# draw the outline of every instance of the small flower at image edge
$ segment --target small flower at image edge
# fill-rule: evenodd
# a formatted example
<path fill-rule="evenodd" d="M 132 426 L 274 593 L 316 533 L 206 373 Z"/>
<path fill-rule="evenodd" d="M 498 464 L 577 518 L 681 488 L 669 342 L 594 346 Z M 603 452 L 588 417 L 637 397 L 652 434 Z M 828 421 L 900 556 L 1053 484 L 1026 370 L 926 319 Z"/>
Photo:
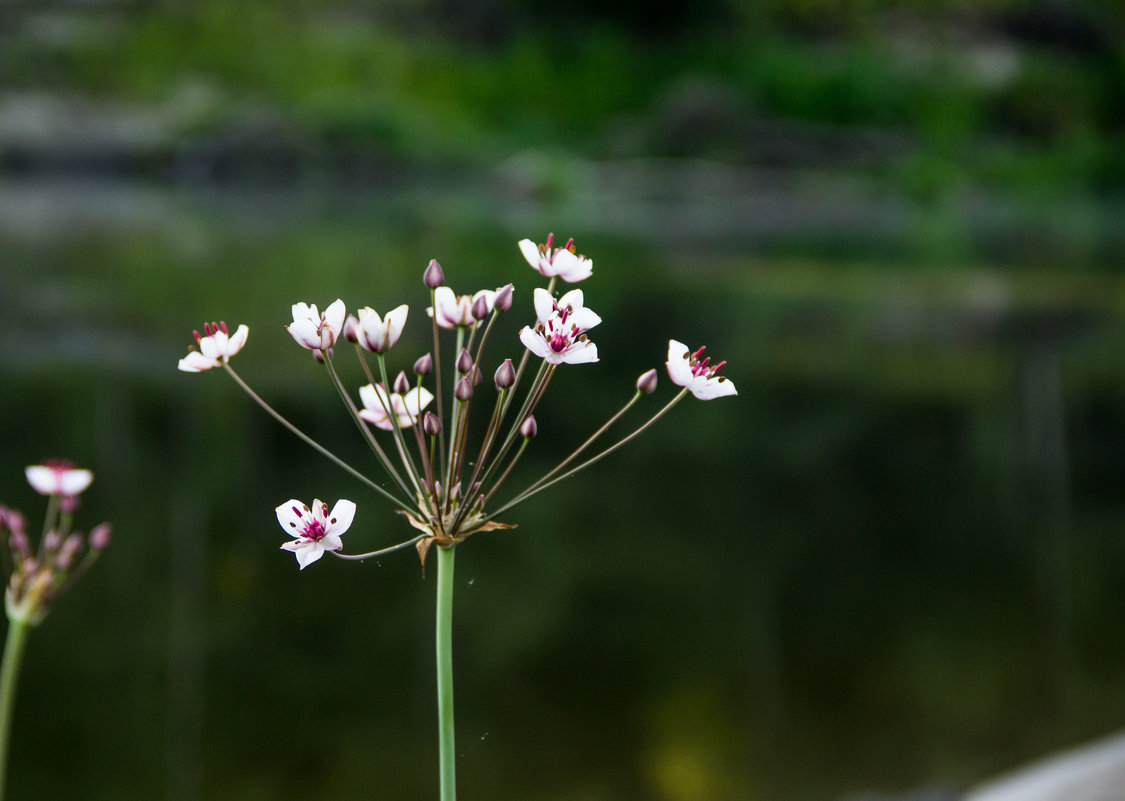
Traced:
<path fill-rule="evenodd" d="M 394 430 L 387 410 L 394 412 L 399 428 L 409 427 L 419 420 L 419 416 L 434 396 L 423 387 L 416 387 L 403 394 L 391 392 L 389 398 L 382 383 L 375 385 L 368 384 L 361 387 L 359 391 L 364 408 L 359 411 L 359 416 L 383 430 Z"/>
<path fill-rule="evenodd" d="M 700 359 L 705 348 L 701 347 L 692 353 L 686 345 L 675 340 L 669 340 L 667 371 L 672 382 L 691 391 L 694 396 L 701 400 L 708 400 L 727 395 L 737 395 L 736 389 L 732 382 L 716 373 L 727 363 L 724 361 L 712 366 L 710 358 Z"/>
<path fill-rule="evenodd" d="M 241 350 L 247 341 L 248 327 L 244 324 L 239 326 L 233 336 L 229 336 L 226 322 L 204 324 L 205 336 L 200 337 L 198 331 L 194 332 L 199 351 L 192 348 L 187 356 L 178 362 L 178 369 L 187 372 L 200 372 L 220 367 Z"/>
<path fill-rule="evenodd" d="M 342 332 L 346 316 L 345 303 L 338 299 L 328 306 L 322 316 L 315 304 L 296 303 L 292 307 L 293 322 L 286 327 L 296 342 L 306 349 L 314 350 L 324 350 L 332 347 Z"/>
<path fill-rule="evenodd" d="M 530 266 L 546 277 L 558 276 L 568 283 L 576 283 L 590 277 L 592 273 L 592 260 L 575 253 L 572 238 L 561 248 L 553 248 L 553 234 L 549 234 L 545 244 L 538 245 L 529 239 L 521 240 L 518 244 L 522 254 Z"/>
<path fill-rule="evenodd" d="M 25 475 L 30 485 L 42 495 L 58 495 L 70 497 L 78 495 L 90 486 L 94 477 L 90 470 L 75 468 L 72 462 L 62 460 L 45 460 L 44 464 L 25 467 Z"/>
<path fill-rule="evenodd" d="M 280 526 L 293 537 L 294 541 L 283 544 L 281 548 L 294 553 L 301 569 L 318 560 L 326 550 L 337 551 L 343 547 L 340 537 L 349 528 L 354 517 L 356 506 L 354 502 L 342 499 L 338 500 L 330 514 L 326 503 L 316 499 L 310 508 L 294 498 L 275 508 Z"/>

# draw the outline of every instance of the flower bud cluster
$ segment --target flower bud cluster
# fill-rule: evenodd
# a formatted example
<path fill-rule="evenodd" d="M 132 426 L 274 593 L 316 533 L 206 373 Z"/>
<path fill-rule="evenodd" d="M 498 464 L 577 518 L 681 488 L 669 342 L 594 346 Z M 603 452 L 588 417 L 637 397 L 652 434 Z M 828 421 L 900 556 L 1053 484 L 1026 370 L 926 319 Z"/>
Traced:
<path fill-rule="evenodd" d="M 108 523 L 99 524 L 86 535 L 71 529 L 71 516 L 78 504 L 78 495 L 90 485 L 94 476 L 89 470 L 75 469 L 69 461 L 54 460 L 25 468 L 28 481 L 35 490 L 50 497 L 42 542 L 34 549 L 27 534 L 24 515 L 16 510 L 0 505 L 0 552 L 7 575 L 5 607 L 9 619 L 35 625 L 42 621 L 56 599 L 72 586 L 110 543 L 112 529 Z"/>

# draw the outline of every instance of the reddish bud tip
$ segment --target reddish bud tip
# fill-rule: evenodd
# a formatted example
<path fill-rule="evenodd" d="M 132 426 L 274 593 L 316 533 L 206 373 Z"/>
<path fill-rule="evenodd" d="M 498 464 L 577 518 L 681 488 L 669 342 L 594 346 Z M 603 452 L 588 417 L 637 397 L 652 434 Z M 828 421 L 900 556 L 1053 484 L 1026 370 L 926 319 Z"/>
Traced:
<path fill-rule="evenodd" d="M 393 391 L 400 395 L 405 395 L 410 389 L 410 383 L 404 371 L 400 371 L 393 382 Z"/>
<path fill-rule="evenodd" d="M 498 390 L 510 388 L 514 384 L 516 375 L 515 370 L 511 359 L 506 359 L 496 371 L 494 377 L 495 383 Z"/>
<path fill-rule="evenodd" d="M 650 369 L 638 378 L 636 384 L 636 388 L 645 395 L 651 394 L 656 390 L 658 383 L 658 374 L 656 369 Z"/>
<path fill-rule="evenodd" d="M 439 418 L 431 412 L 427 411 L 423 418 L 423 429 L 427 436 L 436 436 L 441 430 L 441 423 Z"/>
<path fill-rule="evenodd" d="M 466 376 L 459 381 L 454 391 L 454 395 L 457 400 L 463 402 L 468 400 L 473 395 L 473 385 L 470 379 Z"/>
<path fill-rule="evenodd" d="M 530 416 L 521 424 L 520 431 L 522 436 L 528 439 L 534 438 L 537 434 L 537 425 L 534 416 Z"/>
<path fill-rule="evenodd" d="M 433 370 L 433 360 L 430 353 L 427 353 L 415 361 L 414 366 L 414 373 L 420 376 L 428 375 Z"/>
<path fill-rule="evenodd" d="M 514 285 L 510 283 L 499 289 L 495 298 L 493 306 L 496 311 L 504 312 L 511 308 L 513 297 Z"/>
<path fill-rule="evenodd" d="M 109 523 L 102 523 L 94 528 L 90 533 L 88 538 L 90 548 L 94 550 L 103 550 L 109 545 L 111 538 L 112 528 Z"/>
<path fill-rule="evenodd" d="M 423 280 L 425 285 L 431 289 L 436 289 L 444 284 L 444 274 L 440 265 L 436 260 L 431 260 L 424 273 Z"/>
<path fill-rule="evenodd" d="M 458 372 L 464 374 L 468 373 L 473 365 L 473 360 L 468 350 L 463 348 L 458 357 L 455 365 Z"/>

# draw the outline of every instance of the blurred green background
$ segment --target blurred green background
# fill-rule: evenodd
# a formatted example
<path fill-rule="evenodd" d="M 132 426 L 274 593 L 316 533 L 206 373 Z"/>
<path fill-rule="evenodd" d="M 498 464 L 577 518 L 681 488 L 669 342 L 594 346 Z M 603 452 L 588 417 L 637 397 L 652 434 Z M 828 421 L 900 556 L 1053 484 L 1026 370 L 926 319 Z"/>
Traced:
<path fill-rule="evenodd" d="M 320 370 L 283 330 L 294 301 L 413 309 L 391 363 L 404 368 L 428 348 L 422 269 L 434 257 L 460 292 L 515 281 L 516 305 L 491 357 L 516 356 L 535 281 L 514 243 L 553 231 L 595 259 L 585 301 L 605 319 L 596 332 L 602 363 L 561 369 L 538 414 L 540 433 L 512 486 L 531 481 L 616 409 L 674 336 L 724 359 L 741 395 L 705 404 L 690 399 L 629 448 L 510 515 L 518 530 L 478 536 L 459 552 L 455 634 L 460 789 L 465 799 L 611 800 L 838 799 L 932 788 L 953 794 L 1033 756 L 1110 732 L 1125 723 L 1125 453 L 1125 14 L 1115 2 L 799 0 L 549 4 L 540 0 L 29 1 L 0 7 L 0 329 L 10 349 L 0 364 L 0 502 L 41 515 L 22 466 L 64 455 L 97 472 L 79 520 L 115 523 L 114 546 L 32 637 L 16 713 L 12 799 L 406 799 L 434 797 L 436 761 L 432 655 L 433 582 L 408 553 L 361 565 L 325 560 L 299 575 L 272 509 L 289 497 L 359 502 L 348 549 L 375 548 L 411 535 L 381 500 L 284 432 L 220 374 L 184 375 L 174 368 L 204 319 L 251 326 L 239 371 L 283 412 L 347 459 L 373 465 Z"/>

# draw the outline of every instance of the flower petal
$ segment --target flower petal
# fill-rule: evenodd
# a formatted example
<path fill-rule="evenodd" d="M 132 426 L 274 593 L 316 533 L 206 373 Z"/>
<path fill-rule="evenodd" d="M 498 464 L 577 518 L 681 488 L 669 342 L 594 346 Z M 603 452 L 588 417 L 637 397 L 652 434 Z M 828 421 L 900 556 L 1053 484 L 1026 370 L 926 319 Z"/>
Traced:
<path fill-rule="evenodd" d="M 675 340 L 670 340 L 666 365 L 671 382 L 683 387 L 690 387 L 695 379 L 691 369 L 688 346 Z"/>
<path fill-rule="evenodd" d="M 548 358 L 549 360 L 556 355 L 547 344 L 542 335 L 525 326 L 519 333 L 519 337 L 522 343 L 535 355 L 541 358 Z"/>
<path fill-rule="evenodd" d="M 94 477 L 92 471 L 85 469 L 72 469 L 62 471 L 59 477 L 59 481 L 61 494 L 68 496 L 78 495 L 90 486 Z"/>
<path fill-rule="evenodd" d="M 586 331 L 598 325 L 602 320 L 599 316 L 590 309 L 585 307 L 577 308 L 567 319 L 567 323 L 574 326 L 581 331 Z"/>
<path fill-rule="evenodd" d="M 199 352 L 193 350 L 184 358 L 179 360 L 178 365 L 179 370 L 187 372 L 202 372 L 213 368 L 220 365 L 216 360 L 209 359 Z"/>
<path fill-rule="evenodd" d="M 592 342 L 588 340 L 582 342 L 577 342 L 568 348 L 560 354 L 562 362 L 570 364 L 592 363 L 598 361 L 597 346 Z"/>
<path fill-rule="evenodd" d="M 275 511 L 280 526 L 293 537 L 302 537 L 307 524 L 311 519 L 309 510 L 301 500 L 292 499 L 276 507 Z"/>
<path fill-rule="evenodd" d="M 691 391 L 695 397 L 701 400 L 708 400 L 724 396 L 733 395 L 737 395 L 737 391 L 732 381 L 729 380 L 724 377 L 714 377 L 691 387 Z"/>
<path fill-rule="evenodd" d="M 321 339 L 318 324 L 306 318 L 296 320 L 287 326 L 287 330 L 298 344 L 308 349 L 321 349 Z"/>
<path fill-rule="evenodd" d="M 49 467 L 37 465 L 25 467 L 25 475 L 30 485 L 39 493 L 45 495 L 59 494 L 60 489 L 57 471 Z"/>
<path fill-rule="evenodd" d="M 384 323 L 387 329 L 386 340 L 386 347 L 389 348 L 396 344 L 404 328 L 408 315 L 409 308 L 406 304 L 402 304 L 391 311 L 387 313 Z"/>
<path fill-rule="evenodd" d="M 337 538 L 349 528 L 353 520 L 356 509 L 356 504 L 350 500 L 340 499 L 334 506 L 328 517 L 326 528 L 326 535 L 332 535 Z M 341 546 L 337 546 L 329 549 L 336 550 Z"/>
<path fill-rule="evenodd" d="M 542 272 L 540 264 L 540 252 L 537 245 L 529 239 L 524 239 L 519 241 L 518 246 L 523 256 L 530 266 L 538 271 Z"/>
<path fill-rule="evenodd" d="M 234 334 L 229 340 L 225 353 L 227 357 L 237 354 L 244 346 L 248 337 L 248 326 L 244 324 L 240 324 Z"/>
<path fill-rule="evenodd" d="M 536 287 L 533 292 L 533 302 L 538 321 L 545 325 L 550 321 L 555 314 L 555 303 L 554 299 L 548 291 L 541 287 Z"/>

